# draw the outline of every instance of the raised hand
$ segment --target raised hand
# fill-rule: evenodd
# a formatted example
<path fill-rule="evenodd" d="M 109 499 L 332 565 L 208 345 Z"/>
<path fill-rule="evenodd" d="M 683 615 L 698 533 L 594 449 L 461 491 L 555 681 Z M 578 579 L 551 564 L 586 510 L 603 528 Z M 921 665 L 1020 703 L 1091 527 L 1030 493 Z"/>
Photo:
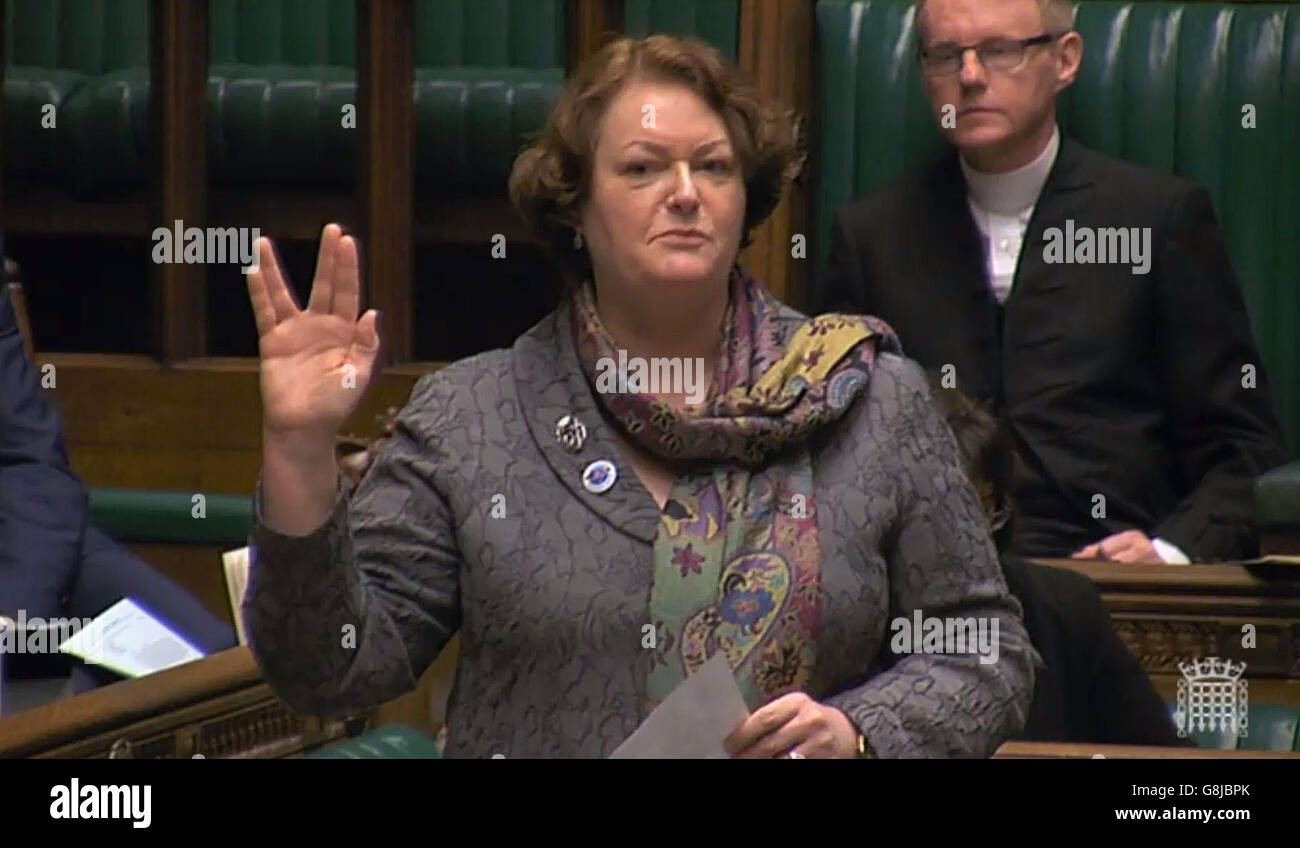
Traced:
<path fill-rule="evenodd" d="M 380 344 L 377 328 L 378 312 L 369 310 L 358 320 L 360 297 L 359 263 L 356 242 L 331 223 L 322 232 L 313 285 L 306 310 L 298 308 L 268 239 L 259 239 L 259 268 L 246 276 L 259 336 L 261 393 L 263 401 L 263 429 L 266 434 L 299 436 L 314 440 L 330 440 L 356 408 L 370 380 Z"/>

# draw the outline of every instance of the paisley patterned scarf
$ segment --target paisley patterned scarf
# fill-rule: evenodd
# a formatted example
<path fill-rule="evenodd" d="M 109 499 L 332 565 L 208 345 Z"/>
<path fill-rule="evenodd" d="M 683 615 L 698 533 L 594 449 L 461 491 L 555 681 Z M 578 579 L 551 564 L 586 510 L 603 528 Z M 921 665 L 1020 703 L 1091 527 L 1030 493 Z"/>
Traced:
<path fill-rule="evenodd" d="M 821 557 L 808 437 L 844 414 L 867 386 L 878 349 L 900 351 L 891 329 L 876 318 L 829 314 L 799 323 L 779 316 L 780 304 L 739 266 L 732 273 L 717 380 L 703 404 L 681 412 L 649 392 L 593 393 L 627 438 L 657 456 L 671 460 L 701 460 L 676 479 L 663 511 L 655 544 L 650 614 L 657 636 L 647 683 L 648 712 L 716 652 L 723 651 L 751 710 L 784 693 L 805 689 L 811 679 L 822 620 L 820 577 Z M 618 350 L 597 316 L 590 284 L 576 296 L 574 329 L 577 352 L 594 390 L 598 363 L 604 356 L 618 361 Z"/>

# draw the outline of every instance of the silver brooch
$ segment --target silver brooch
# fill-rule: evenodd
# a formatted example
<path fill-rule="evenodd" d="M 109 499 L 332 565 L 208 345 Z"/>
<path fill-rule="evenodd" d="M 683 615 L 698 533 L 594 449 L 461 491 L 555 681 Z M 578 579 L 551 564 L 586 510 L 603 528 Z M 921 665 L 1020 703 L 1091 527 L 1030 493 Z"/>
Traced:
<path fill-rule="evenodd" d="M 587 437 L 587 428 L 576 417 L 570 414 L 566 414 L 557 420 L 554 431 L 556 439 L 569 450 L 576 453 L 582 449 Z"/>

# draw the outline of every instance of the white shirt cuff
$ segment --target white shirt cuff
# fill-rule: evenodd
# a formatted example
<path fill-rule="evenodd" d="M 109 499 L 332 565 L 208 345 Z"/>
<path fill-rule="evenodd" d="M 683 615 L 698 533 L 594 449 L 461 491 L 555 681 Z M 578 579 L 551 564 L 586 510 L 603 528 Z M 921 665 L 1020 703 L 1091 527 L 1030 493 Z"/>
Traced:
<path fill-rule="evenodd" d="M 1168 564 L 1177 564 L 1184 565 L 1192 562 L 1180 548 L 1160 538 L 1152 538 L 1152 544 L 1157 553 L 1164 562 Z"/>

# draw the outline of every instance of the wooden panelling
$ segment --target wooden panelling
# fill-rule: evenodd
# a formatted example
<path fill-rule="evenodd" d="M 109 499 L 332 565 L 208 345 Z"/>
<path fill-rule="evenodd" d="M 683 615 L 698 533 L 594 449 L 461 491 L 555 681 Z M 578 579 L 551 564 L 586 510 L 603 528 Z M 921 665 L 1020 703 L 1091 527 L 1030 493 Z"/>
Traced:
<path fill-rule="evenodd" d="M 257 227 L 262 235 L 273 240 L 298 239 L 316 244 L 326 223 L 338 223 L 346 232 L 361 237 L 363 221 L 359 204 L 354 197 L 322 189 L 259 187 L 254 191 L 236 188 L 213 187 L 210 211 L 211 227 L 248 226 Z"/>
<path fill-rule="evenodd" d="M 89 487 L 167 489 L 212 493 L 250 493 L 260 468 L 261 411 L 257 361 L 253 359 L 195 359 L 174 367 L 165 367 L 145 357 L 80 354 L 38 355 L 38 367 L 48 362 L 55 366 L 55 397 L 63 416 L 67 444 L 74 468 Z M 343 432 L 372 438 L 378 432 L 375 417 L 390 407 L 403 407 L 418 376 L 438 369 L 439 363 L 415 363 L 387 370 L 375 379 L 355 415 Z"/>
<path fill-rule="evenodd" d="M 1260 532 L 1259 546 L 1261 557 L 1275 554 L 1286 555 L 1300 555 L 1300 531 L 1281 528 L 1262 528 Z"/>
<path fill-rule="evenodd" d="M 134 553 L 198 600 L 211 613 L 233 626 L 233 615 L 226 586 L 221 556 L 225 548 L 217 547 L 169 544 L 133 543 L 126 546 Z"/>
<path fill-rule="evenodd" d="M 263 686 L 257 666 L 247 649 L 235 648 L 205 659 L 147 677 L 124 681 L 75 697 L 0 719 L 0 756 L 20 756 L 66 744 L 71 741 L 155 718 L 164 710 L 176 711 L 201 702 Z"/>
<path fill-rule="evenodd" d="M 763 92 L 804 119 L 812 113 L 812 73 L 813 3 L 800 0 L 740 0 L 739 66 Z M 753 233 L 753 243 L 742 254 L 743 262 L 778 298 L 798 308 L 806 308 L 811 259 L 792 257 L 792 236 L 805 235 L 804 257 L 809 256 L 808 197 L 802 177 L 789 188 L 783 200 L 766 223 Z"/>
<path fill-rule="evenodd" d="M 524 243 L 541 244 L 526 227 L 519 215 L 507 198 L 482 195 L 447 194 L 420 196 L 416 202 L 415 235 L 417 242 L 424 244 L 449 244 L 481 245 L 486 253 L 495 235 L 501 234 L 509 245 Z"/>
<path fill-rule="evenodd" d="M 0 229 L 23 234 L 55 234 L 100 235 L 148 238 L 153 228 L 151 203 L 136 192 L 117 198 L 89 201 L 75 197 L 63 186 L 23 183 L 19 189 L 6 192 L 8 202 L 0 207 Z"/>
<path fill-rule="evenodd" d="M 623 32 L 623 12 L 624 0 L 568 0 L 568 34 L 567 67 L 570 74 L 584 61 L 599 50 L 608 39 Z"/>
<path fill-rule="evenodd" d="M 209 227 L 253 226 L 271 240 L 296 239 L 317 243 L 325 223 L 336 223 L 360 240 L 363 254 L 369 251 L 360 204 L 354 197 L 323 190 L 260 187 L 255 191 L 215 186 L 210 189 Z M 23 191 L 12 195 L 10 206 L 0 210 L 0 229 L 23 234 L 55 234 L 104 235 L 149 239 L 152 232 L 149 205 L 143 200 L 78 201 L 56 186 L 23 186 Z M 505 197 L 455 194 L 439 191 L 415 195 L 413 239 L 419 244 L 486 244 L 499 232 L 511 243 L 536 241 Z"/>
<path fill-rule="evenodd" d="M 358 119 L 362 131 L 359 162 L 364 222 L 363 278 L 369 297 L 363 291 L 363 308 L 376 308 L 381 312 L 380 331 L 385 340 L 383 362 L 407 362 L 413 358 L 412 283 L 413 156 L 414 9 L 412 0 L 372 0 L 357 3 L 358 39 Z"/>
<path fill-rule="evenodd" d="M 1246 676 L 1253 680 L 1264 678 L 1295 681 L 1296 688 L 1283 690 L 1300 705 L 1300 569 L 1288 574 L 1265 573 L 1258 567 L 1229 564 L 1198 564 L 1187 566 L 1145 565 L 1066 560 L 1041 560 L 1041 564 L 1067 568 L 1088 576 L 1097 585 L 1117 632 L 1152 678 L 1180 675 L 1179 663 L 1213 656 L 1246 663 Z"/>
<path fill-rule="evenodd" d="M 123 681 L 80 695 L 0 719 L 0 759 L 18 757 L 101 758 L 116 750 L 119 756 L 138 758 L 188 758 L 198 753 L 206 757 L 268 758 L 293 756 L 372 726 L 401 722 L 431 734 L 428 691 L 433 676 L 427 674 L 411 693 L 347 719 L 325 720 L 298 714 L 277 698 L 263 678 L 249 649 L 241 646 L 151 676 Z"/>
<path fill-rule="evenodd" d="M 1100 745 L 1075 743 L 1008 742 L 1001 745 L 994 754 L 994 758 L 1048 758 L 1091 759 L 1099 756 L 1109 759 L 1300 759 L 1300 753 L 1287 752 L 1219 750 L 1198 748 L 1172 748 L 1149 746 Z"/>
<path fill-rule="evenodd" d="M 147 677 L 128 680 L 0 719 L 0 758 L 24 757 L 97 758 L 106 756 L 184 758 L 197 754 L 208 756 L 286 756 L 344 736 L 344 722 L 298 717 L 276 697 L 262 678 L 249 650 L 241 647 Z"/>
<path fill-rule="evenodd" d="M 157 214 L 154 225 L 170 227 L 179 219 L 185 228 L 207 226 L 206 99 L 208 60 L 208 0 L 188 0 L 182 4 L 168 0 L 153 0 L 151 50 L 151 143 Z M 171 363 L 206 354 L 206 266 L 202 264 L 168 263 L 154 265 L 154 295 L 152 301 L 154 324 L 153 351 L 163 362 Z"/>

